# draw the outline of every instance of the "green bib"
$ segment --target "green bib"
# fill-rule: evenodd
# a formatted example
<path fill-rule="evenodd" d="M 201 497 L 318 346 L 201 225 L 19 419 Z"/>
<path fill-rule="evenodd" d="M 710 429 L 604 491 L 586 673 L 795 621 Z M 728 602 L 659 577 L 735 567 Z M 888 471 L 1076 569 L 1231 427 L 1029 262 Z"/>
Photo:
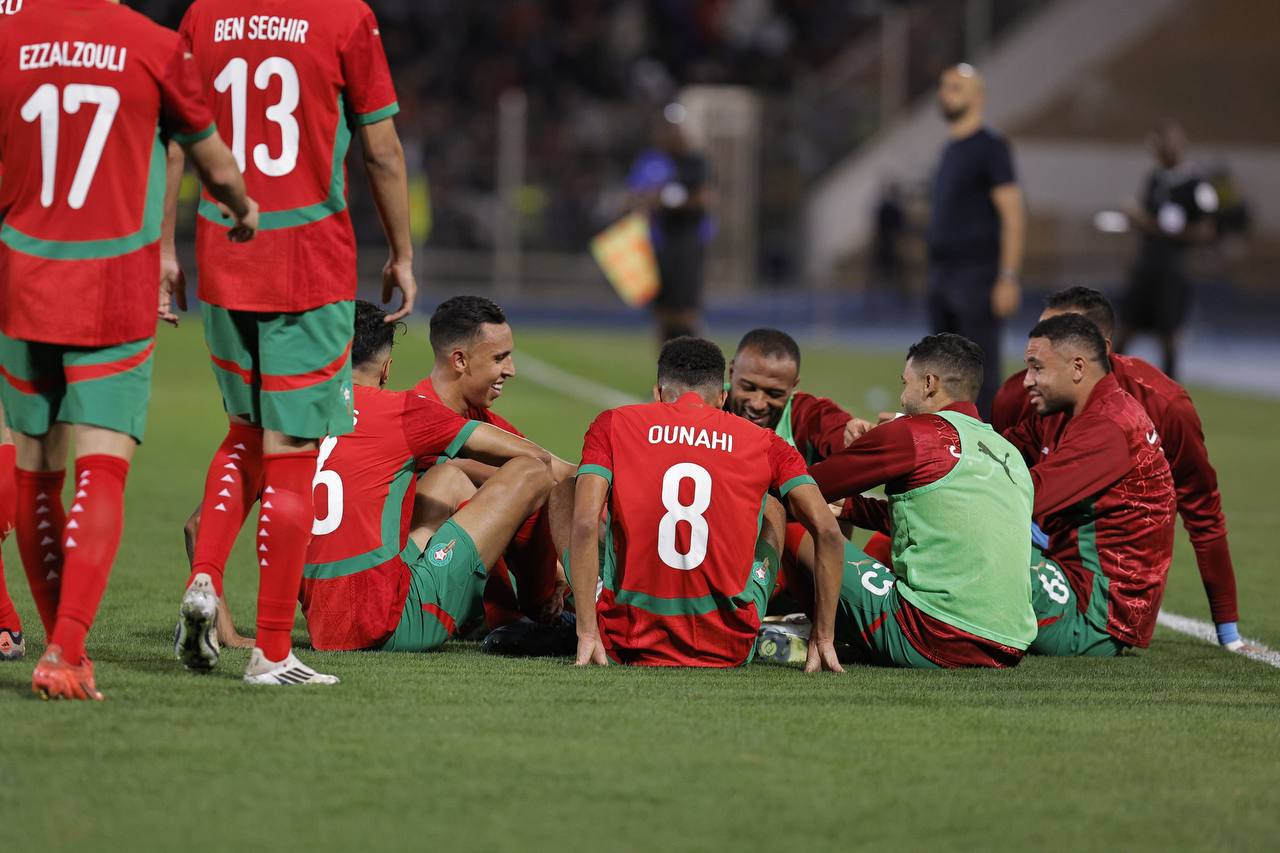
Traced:
<path fill-rule="evenodd" d="M 1033 489 L 1030 474 L 1019 453 L 987 424 L 957 412 L 945 411 L 936 413 L 959 431 L 959 447 L 951 450 L 959 461 L 952 471 L 938 481 L 904 493 L 889 496 L 893 531 L 893 557 L 898 589 L 903 598 L 927 614 L 971 634 L 1017 649 L 1026 649 L 1038 632 L 1031 601 L 1030 536 Z"/>

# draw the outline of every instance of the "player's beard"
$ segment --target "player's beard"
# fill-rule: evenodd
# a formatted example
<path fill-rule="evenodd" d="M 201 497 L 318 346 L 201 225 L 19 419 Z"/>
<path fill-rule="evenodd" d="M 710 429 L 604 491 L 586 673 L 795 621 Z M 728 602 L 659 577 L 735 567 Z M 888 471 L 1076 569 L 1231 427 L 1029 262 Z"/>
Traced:
<path fill-rule="evenodd" d="M 949 124 L 953 124 L 964 118 L 969 113 L 969 105 L 956 108 L 949 107 L 944 104 L 940 104 L 940 111 L 944 118 Z"/>

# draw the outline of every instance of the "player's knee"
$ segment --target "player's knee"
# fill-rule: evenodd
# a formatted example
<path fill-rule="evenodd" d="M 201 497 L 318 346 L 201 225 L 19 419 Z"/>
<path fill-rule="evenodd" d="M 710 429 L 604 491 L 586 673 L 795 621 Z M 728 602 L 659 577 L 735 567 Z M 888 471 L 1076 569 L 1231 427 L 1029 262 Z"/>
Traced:
<path fill-rule="evenodd" d="M 501 470 L 506 473 L 522 487 L 535 494 L 538 499 L 546 498 L 555 484 L 549 467 L 548 460 L 532 457 L 518 457 L 508 461 Z"/>
<path fill-rule="evenodd" d="M 476 490 L 466 472 L 456 465 L 442 464 L 434 467 L 419 479 L 417 490 L 419 494 L 431 496 L 455 507 L 472 496 Z"/>

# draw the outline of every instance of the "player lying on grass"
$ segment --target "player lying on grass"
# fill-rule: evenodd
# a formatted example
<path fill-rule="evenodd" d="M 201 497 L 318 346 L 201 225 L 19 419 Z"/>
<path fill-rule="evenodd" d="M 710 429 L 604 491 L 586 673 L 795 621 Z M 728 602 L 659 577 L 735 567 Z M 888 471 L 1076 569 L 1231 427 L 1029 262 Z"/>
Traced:
<path fill-rule="evenodd" d="M 157 315 L 172 320 L 165 297 L 157 300 L 161 203 L 165 192 L 165 140 L 171 139 L 187 151 L 212 198 L 224 206 L 226 223 L 218 239 L 244 241 L 253 236 L 259 217 L 231 153 L 217 135 L 194 65 L 176 34 L 115 3 L 47 0 L 31 4 L 17 17 L 0 17 L 0 94 L 5 174 L 0 193 L 5 232 L 0 237 L 0 358 L 4 375 L 0 393 L 16 445 L 16 527 L 19 548 L 46 635 L 46 649 L 32 676 L 33 689 L 46 698 L 101 699 L 85 645 L 121 539 L 125 483 L 134 451 L 144 434 Z M 96 68 L 54 60 L 18 72 L 31 46 L 64 45 L 73 42 L 100 46 Z M 61 503 L 66 460 L 74 442 L 76 489 L 69 511 Z"/>
<path fill-rule="evenodd" d="M 385 323 L 385 313 L 369 303 L 358 301 L 352 359 L 355 388 L 356 427 L 352 433 L 323 441 L 316 483 L 318 513 L 305 567 L 302 602 L 313 647 L 324 650 L 382 649 L 392 651 L 427 651 L 438 647 L 478 613 L 483 580 L 526 518 L 542 503 L 553 485 L 553 468 L 566 466 L 537 445 L 492 425 L 465 418 L 413 391 L 384 391 L 390 372 L 395 325 Z M 459 466 L 433 464 L 417 483 L 417 471 L 435 459 L 460 456 L 495 467 L 478 490 Z M 269 554 L 270 538 L 260 539 L 259 551 Z"/>
<path fill-rule="evenodd" d="M 430 341 L 434 359 L 431 374 L 416 385 L 416 392 L 469 419 L 487 423 L 522 437 L 522 432 L 492 409 L 515 372 L 513 333 L 500 306 L 485 297 L 466 295 L 450 298 L 438 306 L 430 320 Z M 512 632 L 527 630 L 530 618 L 546 623 L 558 617 L 567 587 L 552 537 L 545 503 L 540 503 L 524 522 L 486 582 L 484 598 L 486 622 L 491 630 L 511 626 Z M 449 462 L 464 471 L 475 485 L 483 485 L 496 469 L 476 459 L 460 459 Z M 504 631 L 498 631 L 485 650 L 503 650 Z M 572 472 L 572 466 L 557 459 L 556 472 Z"/>
<path fill-rule="evenodd" d="M 226 248 L 220 237 L 224 226 L 211 199 L 203 198 L 198 208 L 196 241 L 202 315 L 213 371 L 231 424 L 207 469 L 202 520 L 175 636 L 175 652 L 189 670 L 206 671 L 218 663 L 215 619 L 228 553 L 259 494 L 273 497 L 271 510 L 262 503 L 256 528 L 271 535 L 272 555 L 260 558 L 254 652 L 244 673 L 247 683 L 337 683 L 301 663 L 291 651 L 291 629 L 314 511 L 312 485 L 320 439 L 352 430 L 350 360 L 353 308 L 358 277 L 356 241 L 345 199 L 345 157 L 353 135 L 359 136 L 371 192 L 390 254 L 383 270 L 383 300 L 401 289 L 404 301 L 393 320 L 410 313 L 416 291 L 404 154 L 392 119 L 399 110 L 376 19 L 361 0 L 197 0 L 186 12 L 179 31 L 199 71 L 201 88 L 213 94 L 218 125 L 228 134 L 247 185 L 263 204 L 263 237 L 254 248 Z M 244 21 L 265 10 L 295 26 L 258 33 Z M 170 251 L 167 275 L 177 287 L 182 278 Z"/>
<path fill-rule="evenodd" d="M 686 337 L 667 342 L 659 357 L 653 403 L 616 408 L 598 415 L 587 433 L 573 501 L 569 571 L 577 607 L 578 665 L 621 663 L 656 666 L 736 666 L 749 661 L 778 569 L 785 514 L 770 492 L 776 493 L 817 542 L 815 618 L 805 671 L 840 670 L 833 644 L 833 623 L 840 579 L 843 539 L 832 513 L 809 477 L 800 454 L 777 435 L 723 410 L 725 361 L 722 352 L 710 341 Z M 599 521 L 606 506 L 609 517 L 602 536 Z"/>
<path fill-rule="evenodd" d="M 1110 345 L 1116 322 L 1113 307 L 1102 293 L 1086 287 L 1071 287 L 1049 295 L 1040 320 L 1066 313 L 1083 314 L 1097 326 L 1106 340 L 1111 371 L 1118 385 L 1138 401 L 1150 417 L 1170 466 L 1176 494 L 1178 511 L 1189 534 L 1220 643 L 1232 651 L 1245 646 L 1239 635 L 1236 582 L 1216 473 L 1209 459 L 1201 422 L 1191 398 L 1184 388 L 1143 359 L 1114 353 Z M 1036 415 L 1025 385 L 1025 369 L 1008 378 L 997 395 L 993 409 L 993 426 L 1000 432 Z"/>
<path fill-rule="evenodd" d="M 1025 355 L 1027 370 L 1024 381 L 1035 413 L 1004 434 L 1031 466 L 1035 519 L 1049 538 L 1043 560 L 1033 551 L 1033 601 L 1040 630 L 1030 651 L 1050 655 L 1115 656 L 1129 646 L 1146 648 L 1153 633 L 1172 557 L 1175 499 L 1172 479 L 1157 430 L 1140 404 L 1120 387 L 1109 361 L 1105 339 L 1096 325 L 1081 314 L 1067 313 L 1040 321 L 1031 331 Z"/>
<path fill-rule="evenodd" d="M 836 622 L 836 643 L 854 660 L 881 665 L 919 668 L 1017 665 L 1036 635 L 1029 576 L 1032 480 L 1016 449 L 980 420 L 975 401 L 982 386 L 983 353 L 972 341 L 955 334 L 927 336 L 909 349 L 902 375 L 901 416 L 875 428 L 809 470 L 827 500 L 845 499 L 847 515 L 856 525 L 892 536 L 892 571 L 846 542 L 844 576 Z M 863 496 L 863 491 L 884 485 L 887 501 Z"/>

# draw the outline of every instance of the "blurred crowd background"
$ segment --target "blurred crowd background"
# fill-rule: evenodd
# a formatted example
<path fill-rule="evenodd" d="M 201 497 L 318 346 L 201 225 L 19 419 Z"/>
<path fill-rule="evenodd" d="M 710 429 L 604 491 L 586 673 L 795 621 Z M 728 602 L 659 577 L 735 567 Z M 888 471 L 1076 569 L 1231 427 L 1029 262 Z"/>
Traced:
<path fill-rule="evenodd" d="M 711 303 L 777 292 L 847 298 L 864 310 L 889 311 L 912 304 L 921 290 L 930 169 L 946 139 L 931 102 L 939 71 L 961 60 L 977 63 L 988 77 L 991 124 L 1010 138 L 1030 211 L 1025 283 L 1031 292 L 1073 282 L 1118 289 L 1137 242 L 1098 218 L 1138 194 L 1151 164 L 1143 139 L 1161 120 L 1176 119 L 1187 129 L 1190 156 L 1211 176 L 1222 200 L 1219 239 L 1195 252 L 1196 287 L 1216 289 L 1210 312 L 1232 310 L 1247 325 L 1259 305 L 1280 302 L 1274 271 L 1280 258 L 1280 177 L 1280 118 L 1272 42 L 1280 27 L 1280 4 L 1269 0 L 712 0 L 374 0 L 404 110 L 398 120 L 413 174 L 415 218 L 427 290 L 493 287 L 510 298 L 566 290 L 607 301 L 612 297 L 586 252 L 589 240 L 625 212 L 630 165 L 650 142 L 654 116 L 693 87 L 742 87 L 756 103 L 747 147 L 754 170 L 752 193 L 734 195 L 733 174 L 709 139 L 711 166 L 728 205 L 751 199 L 746 241 L 721 232 L 710 269 Z M 352 180 L 352 204 L 361 238 L 376 244 L 380 235 L 361 180 Z M 140 0 L 132 4 L 176 27 L 187 2 Z M 738 265 L 714 263 L 717 250 L 750 255 Z M 520 149 L 504 187 L 501 162 Z M 521 259 L 504 267 L 495 255 L 515 249 Z"/>

